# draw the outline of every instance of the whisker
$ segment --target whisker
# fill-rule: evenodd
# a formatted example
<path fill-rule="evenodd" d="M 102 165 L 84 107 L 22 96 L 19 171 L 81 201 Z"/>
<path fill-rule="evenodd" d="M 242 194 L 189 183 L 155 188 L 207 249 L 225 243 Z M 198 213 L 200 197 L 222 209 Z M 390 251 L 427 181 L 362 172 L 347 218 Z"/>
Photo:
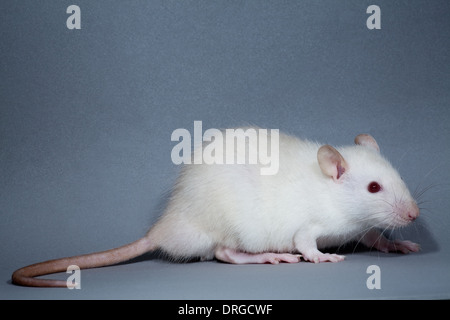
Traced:
<path fill-rule="evenodd" d="M 377 242 L 383 237 L 385 237 L 385 235 L 384 235 L 387 230 L 391 229 L 391 232 L 388 238 L 389 239 L 391 237 L 392 233 L 394 230 L 394 228 L 392 228 L 393 224 L 391 221 L 384 229 L 384 230 L 380 232 L 380 234 L 374 242 L 370 249 L 372 249 Z M 395 246 L 395 243 L 394 246 L 395 250 L 397 250 Z"/>
<path fill-rule="evenodd" d="M 383 211 L 374 212 L 369 216 L 363 217 L 359 217 L 353 220 L 356 222 L 362 222 L 366 221 L 382 219 L 386 217 L 387 216 L 394 214 L 394 213 L 395 212 L 391 211 L 381 210 Z"/>
<path fill-rule="evenodd" d="M 358 239 L 358 240 L 354 246 L 352 253 L 353 254 L 354 254 L 356 249 L 360 243 L 367 233 L 368 233 L 372 230 L 377 228 L 381 225 L 385 223 L 390 218 L 385 218 L 380 222 L 374 225 L 369 226 L 365 228 L 357 235 Z M 355 237 L 353 236 L 351 237 L 350 237 L 345 241 L 343 245 L 339 246 L 338 249 L 339 249 L 348 241 L 353 238 Z M 387 212 L 386 211 L 382 211 L 378 213 L 383 215 L 384 218 Z M 373 219 L 373 216 L 372 216 L 365 219 L 360 219 L 361 221 Z M 389 225 L 385 228 L 389 228 L 393 225 L 390 223 L 387 224 Z M 373 248 L 369 248 L 370 250 Z"/>
<path fill-rule="evenodd" d="M 339 250 L 342 246 L 346 245 L 349 241 L 356 237 L 361 233 L 364 232 L 364 236 L 368 231 L 369 233 L 370 229 L 374 228 L 374 226 L 371 226 L 364 228 L 361 232 L 356 235 L 353 234 L 348 236 L 344 238 L 344 240 L 340 246 L 338 246 L 337 250 Z M 369 218 L 367 218 L 358 220 L 356 221 L 359 222 L 367 220 Z M 354 249 L 355 251 L 356 247 L 356 245 Z M 359 243 L 360 239 L 358 242 Z M 353 252 L 354 254 L 354 251 Z"/>
<path fill-rule="evenodd" d="M 420 199 L 426 192 L 433 188 L 437 186 L 436 184 L 430 184 L 420 190 L 417 187 L 413 194 L 413 198 L 417 200 L 416 201 Z"/>
<path fill-rule="evenodd" d="M 437 166 L 429 170 L 428 173 L 425 174 L 423 178 L 423 179 L 427 178 L 430 174 L 439 168 L 444 166 L 443 162 L 441 165 L 437 165 Z"/>
<path fill-rule="evenodd" d="M 368 233 L 372 230 L 378 227 L 376 226 L 370 226 L 372 227 L 367 228 L 365 232 L 359 237 L 359 239 L 355 245 L 352 253 L 353 255 L 357 247 L 361 241 L 365 236 Z"/>

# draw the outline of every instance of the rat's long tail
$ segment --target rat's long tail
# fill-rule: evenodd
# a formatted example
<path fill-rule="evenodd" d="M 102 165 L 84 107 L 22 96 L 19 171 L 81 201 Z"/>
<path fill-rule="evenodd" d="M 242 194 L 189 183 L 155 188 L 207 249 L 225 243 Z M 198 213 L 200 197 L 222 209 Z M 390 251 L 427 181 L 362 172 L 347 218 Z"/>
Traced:
<path fill-rule="evenodd" d="M 39 287 L 67 287 L 67 282 L 62 280 L 39 279 L 33 278 L 35 277 L 60 272 L 66 272 L 69 265 L 75 265 L 82 269 L 99 267 L 111 265 L 126 261 L 139 256 L 155 249 L 148 236 L 146 236 L 129 244 L 110 250 L 83 255 L 46 261 L 24 267 L 15 271 L 12 275 L 12 282 L 17 285 Z"/>

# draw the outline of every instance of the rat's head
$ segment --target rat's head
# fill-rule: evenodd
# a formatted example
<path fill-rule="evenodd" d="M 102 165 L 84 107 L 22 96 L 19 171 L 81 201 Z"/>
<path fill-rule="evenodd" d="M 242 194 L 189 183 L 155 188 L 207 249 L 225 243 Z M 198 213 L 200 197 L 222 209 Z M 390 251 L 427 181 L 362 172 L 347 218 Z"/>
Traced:
<path fill-rule="evenodd" d="M 336 183 L 338 193 L 342 200 L 348 203 L 351 210 L 348 214 L 355 215 L 354 220 L 359 221 L 364 225 L 375 226 L 382 228 L 395 228 L 405 226 L 416 219 L 419 214 L 419 208 L 399 174 L 385 158 L 380 154 L 379 147 L 374 138 L 366 134 L 360 134 L 355 139 L 355 146 L 341 148 L 340 152 L 328 145 L 322 146 L 318 151 L 318 161 L 322 172 Z"/>

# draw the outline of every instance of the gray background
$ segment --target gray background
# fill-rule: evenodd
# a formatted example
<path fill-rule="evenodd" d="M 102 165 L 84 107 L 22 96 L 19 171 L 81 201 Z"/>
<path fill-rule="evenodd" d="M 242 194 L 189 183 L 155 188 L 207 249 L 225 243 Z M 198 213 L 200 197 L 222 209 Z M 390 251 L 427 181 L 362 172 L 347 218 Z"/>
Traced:
<path fill-rule="evenodd" d="M 1 249 L 0 298 L 55 299 L 102 298 L 201 299 L 404 298 L 450 298 L 449 204 L 450 158 L 449 130 L 450 126 L 450 1 L 335 1 L 168 1 L 78 1 L 2 1 L 0 5 L 0 237 Z M 375 251 L 346 249 L 347 261 L 335 264 L 230 265 L 216 262 L 174 264 L 149 255 L 128 264 L 82 271 L 82 290 L 24 288 L 11 285 L 9 278 L 13 270 L 38 261 L 108 249 L 130 242 L 142 236 L 159 215 L 179 169 L 171 163 L 170 152 L 175 143 L 170 141 L 171 132 L 180 127 L 193 132 L 193 120 L 203 120 L 203 129 L 233 127 L 250 123 L 337 145 L 352 143 L 355 134 L 367 132 L 375 136 L 383 152 L 399 170 L 412 191 L 432 186 L 424 195 L 421 216 L 412 227 L 396 232 L 396 236 L 422 243 L 422 251 L 416 255 L 384 254 Z M 68 30 L 66 8 L 73 3 L 81 7 L 81 30 Z M 381 290 L 368 290 L 366 268 L 373 263 L 381 267 Z M 368 30 L 366 9 L 372 3 L 381 7 L 381 30 Z M 69 276 L 63 273 L 53 276 L 64 280 Z"/>

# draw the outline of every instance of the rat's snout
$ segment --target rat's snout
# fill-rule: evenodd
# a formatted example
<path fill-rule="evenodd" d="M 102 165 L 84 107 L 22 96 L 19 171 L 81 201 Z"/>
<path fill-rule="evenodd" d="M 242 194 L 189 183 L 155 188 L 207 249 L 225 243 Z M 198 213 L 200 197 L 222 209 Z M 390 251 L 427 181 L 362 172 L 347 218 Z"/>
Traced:
<path fill-rule="evenodd" d="M 398 224 L 398 226 L 405 226 L 414 221 L 419 215 L 419 209 L 417 205 L 413 200 L 412 202 L 408 203 L 401 203 L 396 205 L 397 218 L 396 220 Z"/>
<path fill-rule="evenodd" d="M 413 220 L 414 220 L 419 216 L 420 212 L 420 211 L 416 203 L 415 202 L 413 207 L 414 209 L 409 212 L 409 217 Z"/>
<path fill-rule="evenodd" d="M 414 221 L 419 215 L 420 211 L 416 203 L 414 201 L 406 211 L 405 218 L 406 219 L 410 221 Z"/>

